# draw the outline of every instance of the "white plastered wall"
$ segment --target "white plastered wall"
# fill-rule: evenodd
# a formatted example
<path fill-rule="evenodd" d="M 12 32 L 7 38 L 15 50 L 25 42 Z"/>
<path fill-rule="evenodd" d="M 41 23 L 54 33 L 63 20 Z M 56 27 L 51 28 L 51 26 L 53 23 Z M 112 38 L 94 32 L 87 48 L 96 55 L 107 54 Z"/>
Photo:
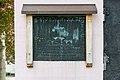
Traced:
<path fill-rule="evenodd" d="M 103 80 L 103 0 L 15 0 L 15 53 L 16 59 L 15 57 L 16 69 L 16 80 Z M 82 62 L 80 61 L 65 62 L 61 62 L 53 61 L 55 62 L 34 61 L 33 68 L 27 68 L 26 65 L 26 16 L 25 14 L 21 14 L 21 12 L 23 4 L 96 4 L 96 5 L 98 12 L 97 14 L 93 14 L 93 51 L 93 67 L 91 68 L 86 68 L 86 64 L 83 60 Z"/>

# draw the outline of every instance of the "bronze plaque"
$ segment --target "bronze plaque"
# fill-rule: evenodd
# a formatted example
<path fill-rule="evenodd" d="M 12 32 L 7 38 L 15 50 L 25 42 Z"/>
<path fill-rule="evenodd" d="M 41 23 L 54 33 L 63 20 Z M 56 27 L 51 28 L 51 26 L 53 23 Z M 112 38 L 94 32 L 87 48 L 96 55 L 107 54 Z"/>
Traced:
<path fill-rule="evenodd" d="M 85 59 L 85 27 L 86 17 L 84 16 L 33 16 L 33 47 L 34 61 L 84 61 Z"/>

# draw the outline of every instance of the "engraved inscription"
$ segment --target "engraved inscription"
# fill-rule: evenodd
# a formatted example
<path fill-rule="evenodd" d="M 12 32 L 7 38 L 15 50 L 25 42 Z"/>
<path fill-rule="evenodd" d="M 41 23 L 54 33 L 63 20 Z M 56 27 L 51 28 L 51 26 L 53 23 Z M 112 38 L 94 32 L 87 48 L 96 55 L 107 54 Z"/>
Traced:
<path fill-rule="evenodd" d="M 85 27 L 85 17 L 83 16 L 75 17 L 77 16 L 63 16 L 59 17 L 53 16 L 52 17 L 48 16 L 36 16 L 34 17 L 33 18 L 33 44 L 34 60 L 37 61 L 76 61 L 85 60 Z"/>

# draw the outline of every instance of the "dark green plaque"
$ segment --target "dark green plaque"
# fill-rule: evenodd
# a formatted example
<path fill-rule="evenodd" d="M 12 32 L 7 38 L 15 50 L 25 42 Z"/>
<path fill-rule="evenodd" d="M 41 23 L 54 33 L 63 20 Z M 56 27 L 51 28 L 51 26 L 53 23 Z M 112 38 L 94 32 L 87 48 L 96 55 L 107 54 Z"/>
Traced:
<path fill-rule="evenodd" d="M 33 16 L 33 47 L 34 61 L 84 61 L 85 59 L 85 19 L 86 21 L 85 16 Z"/>

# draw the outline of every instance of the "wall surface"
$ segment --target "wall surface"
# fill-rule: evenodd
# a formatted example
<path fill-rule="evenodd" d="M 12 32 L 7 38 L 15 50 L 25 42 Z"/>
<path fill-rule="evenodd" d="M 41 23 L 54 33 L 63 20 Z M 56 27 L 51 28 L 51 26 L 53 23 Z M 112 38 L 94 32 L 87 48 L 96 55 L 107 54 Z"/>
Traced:
<path fill-rule="evenodd" d="M 16 61 L 16 79 L 14 80 L 103 80 L 103 0 L 15 0 L 15 43 Z M 86 68 L 85 63 L 84 61 L 75 61 L 62 62 L 53 61 L 55 62 L 39 61 L 34 61 L 34 67 L 29 69 L 29 68 L 26 67 L 26 16 L 25 14 L 21 14 L 22 6 L 24 4 L 96 4 L 98 12 L 98 13 L 93 15 L 93 67 L 91 68 Z"/>

